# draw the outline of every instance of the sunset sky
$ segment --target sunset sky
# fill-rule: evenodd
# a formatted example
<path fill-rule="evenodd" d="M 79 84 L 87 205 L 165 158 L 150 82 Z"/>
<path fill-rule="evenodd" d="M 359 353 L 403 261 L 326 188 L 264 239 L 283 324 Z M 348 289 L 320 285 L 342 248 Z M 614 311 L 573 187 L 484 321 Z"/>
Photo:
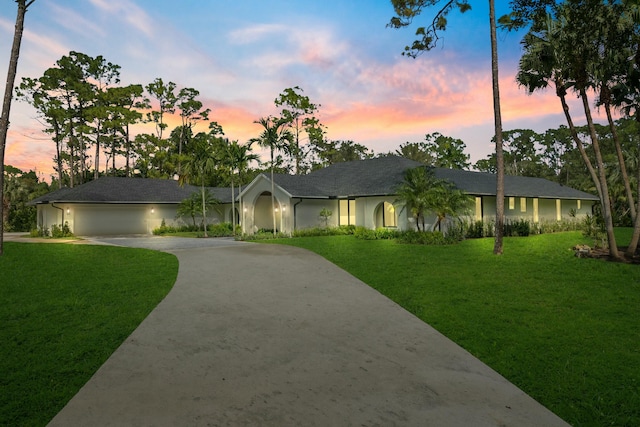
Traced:
<path fill-rule="evenodd" d="M 380 0 L 260 0 L 231 1 L 213 0 L 36 0 L 27 13 L 16 84 L 23 76 L 40 77 L 56 60 L 74 50 L 121 65 L 121 85 L 136 83 L 145 85 L 157 78 L 200 90 L 200 100 L 212 111 L 209 117 L 222 125 L 227 137 L 242 143 L 260 134 L 260 127 L 252 122 L 277 111 L 272 101 L 286 88 L 300 86 L 313 102 L 321 105 L 318 117 L 327 128 L 329 140 L 351 140 L 368 147 L 376 153 L 394 151 L 401 143 L 423 141 L 425 134 L 436 132 L 464 140 L 473 163 L 492 152 L 493 121 L 488 13 L 487 1 L 472 2 L 471 12 L 450 14 L 450 26 L 440 47 L 415 59 L 400 56 L 405 45 L 412 43 L 415 29 L 397 30 L 385 27 L 394 13 L 390 1 Z M 515 82 L 522 33 L 499 33 L 500 77 L 504 129 L 529 128 L 540 132 L 564 124 L 562 112 L 553 91 L 529 97 Z M 53 173 L 54 144 L 43 132 L 32 107 L 14 100 L 5 163 L 26 170 L 35 169 L 46 178 Z M 0 1 L 0 75 L 5 82 L 16 13 L 15 1 Z M 497 16 L 507 13 L 507 1 L 498 1 Z M 578 103 L 572 104 L 578 123 Z M 421 22 L 432 18 L 427 10 Z"/>

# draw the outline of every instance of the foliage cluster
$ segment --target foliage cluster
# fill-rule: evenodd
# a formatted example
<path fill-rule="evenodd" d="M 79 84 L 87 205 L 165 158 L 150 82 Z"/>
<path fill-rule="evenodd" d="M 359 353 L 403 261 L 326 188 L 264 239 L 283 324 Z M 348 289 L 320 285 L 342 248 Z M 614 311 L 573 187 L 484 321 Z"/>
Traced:
<path fill-rule="evenodd" d="M 205 172 L 206 186 L 223 187 L 245 184 L 266 170 L 275 170 L 279 173 L 301 173 L 342 161 L 362 159 L 374 155 L 367 148 L 352 141 L 331 141 L 326 138 L 325 128 L 316 117 L 321 105 L 313 103 L 300 87 L 287 88 L 273 101 L 280 114 L 275 118 L 290 137 L 279 142 L 267 167 L 262 169 L 258 156 L 250 153 L 252 141 L 242 144 L 224 137 L 223 128 L 209 117 L 211 112 L 199 98 L 200 93 L 196 88 L 183 87 L 159 77 L 146 84 L 120 85 L 120 67 L 100 55 L 96 57 L 73 51 L 59 59 L 39 77 L 24 77 L 16 89 L 17 99 L 32 104 L 44 126 L 43 131 L 50 136 L 55 146 L 54 167 L 56 175 L 53 179 L 60 186 L 72 187 L 103 175 L 170 179 L 177 175 L 182 176 L 189 161 L 197 151 L 200 139 L 214 139 L 216 164 Z M 147 130 L 132 136 L 130 126 L 147 124 Z M 179 119 L 176 128 L 169 129 L 170 116 Z M 208 131 L 196 132 L 208 122 Z M 256 162 L 258 167 L 250 169 L 249 162 Z M 258 120 L 271 121 L 271 116 Z"/>
<path fill-rule="evenodd" d="M 250 234 L 245 234 L 236 238 L 247 241 L 256 241 L 277 239 L 286 238 L 290 238 L 291 235 L 280 232 L 275 232 L 271 229 L 259 229 L 256 233 Z"/>
<path fill-rule="evenodd" d="M 398 230 L 393 228 L 381 228 L 371 229 L 361 226 L 357 226 L 354 231 L 354 236 L 359 239 L 366 240 L 382 240 L 395 239 L 402 233 Z"/>
<path fill-rule="evenodd" d="M 169 235 L 179 233 L 196 233 L 196 235 L 202 232 L 200 225 L 195 226 L 186 224 L 178 226 L 167 226 L 163 219 L 161 226 L 151 231 L 155 235 Z M 233 230 L 233 224 L 226 222 L 221 223 L 211 224 L 207 224 L 207 237 L 230 237 L 234 235 Z M 236 225 L 236 233 L 240 233 L 240 227 Z"/>
<path fill-rule="evenodd" d="M 303 229 L 296 230 L 293 232 L 291 237 L 306 237 L 319 236 L 342 235 L 350 235 L 354 234 L 356 227 L 352 225 L 343 226 L 333 227 L 318 227 Z"/>
<path fill-rule="evenodd" d="M 46 227 L 35 228 L 31 229 L 30 234 L 31 237 L 58 238 L 72 237 L 74 236 L 70 229 L 68 222 L 61 225 L 55 224 L 52 225 L 50 230 Z"/>
<path fill-rule="evenodd" d="M 25 172 L 10 165 L 6 165 L 4 174 L 2 199 L 3 207 L 3 217 L 4 231 L 11 232 L 23 231 L 26 232 L 36 227 L 36 206 L 28 206 L 28 202 L 48 192 L 50 186 L 45 182 L 40 180 L 35 171 Z"/>
<path fill-rule="evenodd" d="M 241 236 L 242 240 L 265 240 L 277 238 L 286 238 L 328 236 L 351 235 L 360 240 L 395 240 L 400 243 L 411 244 L 436 245 L 443 245 L 454 244 L 463 240 L 487 237 L 494 237 L 494 222 L 470 221 L 461 220 L 450 223 L 445 232 L 435 231 L 402 230 L 382 227 L 375 229 L 371 229 L 361 226 L 318 227 L 295 230 L 290 236 L 278 232 L 274 238 L 273 230 L 259 230 L 256 234 Z M 504 222 L 504 237 L 525 237 L 534 235 L 584 230 L 584 236 L 595 239 L 603 239 L 602 220 L 588 215 L 583 221 L 570 220 L 533 223 L 523 218 Z"/>
<path fill-rule="evenodd" d="M 405 170 L 404 179 L 397 189 L 397 202 L 403 205 L 402 210 L 407 209 L 415 221 L 417 231 L 426 231 L 425 217 L 428 212 L 435 213 L 436 220 L 431 231 L 440 230 L 446 220 L 458 218 L 469 210 L 472 202 L 472 197 L 456 187 L 449 181 L 436 178 L 432 168 L 422 167 L 418 167 Z"/>
<path fill-rule="evenodd" d="M 585 227 L 585 223 L 573 219 L 558 221 L 542 221 L 535 223 L 520 217 L 519 219 L 505 221 L 504 226 L 504 236 L 515 237 L 525 237 L 531 235 L 545 234 L 581 230 Z M 493 237 L 495 230 L 495 222 L 491 220 L 487 222 L 481 221 L 464 221 L 465 237 L 472 238 Z"/>

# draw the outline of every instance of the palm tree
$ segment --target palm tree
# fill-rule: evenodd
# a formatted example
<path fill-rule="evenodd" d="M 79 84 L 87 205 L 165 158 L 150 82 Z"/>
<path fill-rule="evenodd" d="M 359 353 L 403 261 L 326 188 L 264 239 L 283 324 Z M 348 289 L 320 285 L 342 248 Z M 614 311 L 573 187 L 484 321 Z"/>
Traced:
<path fill-rule="evenodd" d="M 236 141 L 229 142 L 226 138 L 224 141 L 224 147 L 221 160 L 223 164 L 229 168 L 232 194 L 232 217 L 233 233 L 235 236 L 236 226 L 235 203 L 235 196 L 234 175 L 237 171 L 240 184 L 239 192 L 241 192 L 241 173 L 248 165 L 250 161 L 257 160 L 260 158 L 255 154 L 250 154 L 251 148 L 251 143 L 245 145 L 241 145 Z"/>
<path fill-rule="evenodd" d="M 425 231 L 424 214 L 427 209 L 427 195 L 431 186 L 435 180 L 432 172 L 425 167 L 416 167 L 418 168 L 406 169 L 404 179 L 396 191 L 397 195 L 397 199 L 393 204 L 400 203 L 404 205 L 401 211 L 406 208 L 415 219 L 416 223 L 417 231 L 421 231 L 420 225 L 422 222 L 422 231 Z"/>
<path fill-rule="evenodd" d="M 276 151 L 285 150 L 289 147 L 293 140 L 293 135 L 286 127 L 288 123 L 286 119 L 269 116 L 253 122 L 261 125 L 264 129 L 259 137 L 251 140 L 252 142 L 256 142 L 261 146 L 270 148 L 271 195 L 271 207 L 273 223 L 273 234 L 276 235 L 276 224 L 274 186 L 274 155 Z"/>
<path fill-rule="evenodd" d="M 205 183 L 207 175 L 215 171 L 217 158 L 215 150 L 215 136 L 209 132 L 209 134 L 201 132 L 194 137 L 191 155 L 185 162 L 183 166 L 182 173 L 179 177 L 180 186 L 191 182 L 199 182 L 201 189 L 201 203 L 203 222 L 203 227 L 204 237 L 208 237 L 207 231 L 206 214 L 208 209 L 211 205 L 216 203 L 211 200 L 212 198 L 207 192 L 205 188 Z"/>
<path fill-rule="evenodd" d="M 437 229 L 441 231 L 441 224 L 445 221 L 447 217 L 457 218 L 468 211 L 473 200 L 472 197 L 456 187 L 451 183 L 445 180 L 436 180 L 427 192 L 425 199 L 426 210 L 433 212 L 437 219 L 433 226 L 433 232 Z"/>
<path fill-rule="evenodd" d="M 235 166 L 238 174 L 239 190 L 239 194 L 243 193 L 242 192 L 242 176 L 243 172 L 247 169 L 250 162 L 255 161 L 259 162 L 259 157 L 256 153 L 251 153 L 252 147 L 251 148 L 252 143 L 250 142 L 245 145 L 237 145 L 234 156 L 235 158 Z M 240 197 L 239 204 L 239 208 L 243 216 L 244 212 L 242 200 Z M 244 216 L 242 218 L 242 227 L 244 233 Z"/>
<path fill-rule="evenodd" d="M 194 192 L 191 196 L 181 201 L 177 209 L 177 216 L 181 218 L 185 217 L 189 217 L 192 219 L 194 230 L 196 227 L 196 216 L 198 216 L 201 211 L 201 195 L 196 192 Z"/>
<path fill-rule="evenodd" d="M 539 31 L 532 30 L 523 38 L 524 53 L 520 61 L 517 81 L 531 92 L 545 88 L 553 82 L 572 136 L 595 185 L 603 208 L 603 214 L 606 224 L 610 255 L 613 258 L 619 258 L 613 227 L 611 207 L 603 160 L 591 114 L 586 90 L 591 84 L 586 67 L 593 66 L 589 63 L 592 53 L 589 43 L 583 40 L 585 32 L 579 29 L 587 24 L 578 21 L 576 11 L 562 5 L 559 9 L 559 18 L 555 19 L 549 15 L 544 24 L 538 23 L 533 28 Z M 596 168 L 592 164 L 573 123 L 566 100 L 567 90 L 572 87 L 578 92 L 583 104 L 593 148 L 596 158 Z M 570 22 L 572 17 L 575 22 Z"/>

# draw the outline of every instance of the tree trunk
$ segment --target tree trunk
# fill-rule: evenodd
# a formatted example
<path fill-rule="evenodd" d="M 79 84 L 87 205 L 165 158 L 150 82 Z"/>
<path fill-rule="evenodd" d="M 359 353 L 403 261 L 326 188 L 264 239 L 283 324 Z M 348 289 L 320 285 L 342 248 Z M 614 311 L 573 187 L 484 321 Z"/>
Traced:
<path fill-rule="evenodd" d="M 131 144 L 129 132 L 129 125 L 127 122 L 125 129 L 125 148 L 126 146 L 125 153 L 125 174 L 126 178 L 131 176 L 130 171 L 130 158 Z"/>
<path fill-rule="evenodd" d="M 241 196 L 242 190 L 242 180 L 240 171 L 240 169 L 238 173 L 239 175 L 239 198 L 238 207 L 240 214 L 240 218 L 241 234 L 242 236 L 245 232 L 244 225 L 245 221 L 244 214 L 244 208 L 243 201 Z"/>
<path fill-rule="evenodd" d="M 206 200 L 205 193 L 204 178 L 202 179 L 201 188 L 202 208 L 204 236 L 206 239 L 208 236 L 207 232 L 206 211 Z"/>
<path fill-rule="evenodd" d="M 587 168 L 598 193 L 600 199 L 601 201 L 603 196 L 602 191 L 597 174 L 577 133 L 577 131 L 570 115 L 569 107 L 566 101 L 566 94 L 564 88 L 558 86 L 556 82 L 556 93 L 561 102 L 563 110 L 572 138 L 576 144 L 577 147 Z"/>
<path fill-rule="evenodd" d="M 56 161 L 58 172 L 59 187 L 62 188 L 63 184 L 63 162 L 61 157 L 62 149 L 61 144 L 62 146 L 62 138 L 60 132 L 59 126 L 57 120 L 54 120 L 54 136 L 56 144 Z"/>
<path fill-rule="evenodd" d="M 626 257 L 633 257 L 637 249 L 638 244 L 640 240 L 640 215 L 636 215 L 636 219 L 634 223 L 634 228 L 631 240 L 626 252 Z M 636 212 L 640 212 L 640 142 L 637 146 L 638 154 L 637 182 L 637 194 L 638 196 L 637 201 Z M 640 117 L 636 114 L 636 120 L 640 121 Z"/>
<path fill-rule="evenodd" d="M 272 145 L 271 150 L 271 193 L 272 209 L 271 207 L 273 222 L 273 234 L 275 238 L 277 234 L 276 229 L 275 201 L 275 198 L 274 193 L 275 189 L 274 182 L 274 148 Z"/>
<path fill-rule="evenodd" d="M 611 258 L 620 259 L 614 232 L 612 214 L 607 181 L 604 167 L 604 163 L 600 149 L 597 135 L 591 114 L 586 91 L 584 87 L 580 87 L 579 91 L 585 113 L 595 155 L 596 159 L 596 164 L 598 171 L 598 176 L 602 193 L 601 201 L 603 205 L 603 211 L 609 247 L 609 254 Z"/>
<path fill-rule="evenodd" d="M 98 179 L 99 177 L 99 162 L 101 131 L 101 124 L 99 121 L 97 125 L 96 136 L 96 144 L 95 157 L 94 162 L 95 160 L 94 173 L 94 180 Z M 106 170 L 105 173 L 106 175 Z"/>
<path fill-rule="evenodd" d="M 605 102 L 604 105 L 609 125 L 613 138 L 615 144 L 616 152 L 624 185 L 630 211 L 631 215 L 632 223 L 635 223 L 637 213 L 629 178 L 619 138 L 615 124 L 612 117 L 610 102 Z"/>
<path fill-rule="evenodd" d="M 231 181 L 232 201 L 232 213 L 231 211 L 232 219 L 232 233 L 235 237 L 236 224 L 235 205 L 234 180 L 233 179 L 233 171 L 231 171 Z"/>
<path fill-rule="evenodd" d="M 14 85 L 17 72 L 17 68 L 24 25 L 24 20 L 27 9 L 35 0 L 31 0 L 27 4 L 27 0 L 17 0 L 18 8 L 15 26 L 14 35 L 4 94 L 2 112 L 0 116 L 0 202 L 4 200 L 4 162 L 7 134 L 9 126 L 9 122 L 11 103 L 13 96 Z M 3 203 L 0 203 L 0 257 L 3 253 L 4 239 L 3 237 L 4 231 L 4 210 Z"/>
<path fill-rule="evenodd" d="M 497 175 L 496 180 L 496 213 L 494 254 L 503 254 L 504 219 L 504 159 L 502 141 L 502 126 L 499 87 L 497 39 L 496 31 L 495 10 L 495 0 L 489 0 L 492 62 L 492 80 L 495 134 Z"/>

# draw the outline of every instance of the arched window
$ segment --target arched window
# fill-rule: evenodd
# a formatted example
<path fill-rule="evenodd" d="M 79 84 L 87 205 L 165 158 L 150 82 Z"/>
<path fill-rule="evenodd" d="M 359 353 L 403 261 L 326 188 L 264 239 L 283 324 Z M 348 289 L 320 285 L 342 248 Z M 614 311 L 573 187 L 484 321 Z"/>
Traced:
<path fill-rule="evenodd" d="M 397 217 L 395 207 L 390 203 L 385 201 L 381 203 L 376 207 L 375 214 L 375 225 L 377 228 L 384 227 L 397 227 Z"/>

